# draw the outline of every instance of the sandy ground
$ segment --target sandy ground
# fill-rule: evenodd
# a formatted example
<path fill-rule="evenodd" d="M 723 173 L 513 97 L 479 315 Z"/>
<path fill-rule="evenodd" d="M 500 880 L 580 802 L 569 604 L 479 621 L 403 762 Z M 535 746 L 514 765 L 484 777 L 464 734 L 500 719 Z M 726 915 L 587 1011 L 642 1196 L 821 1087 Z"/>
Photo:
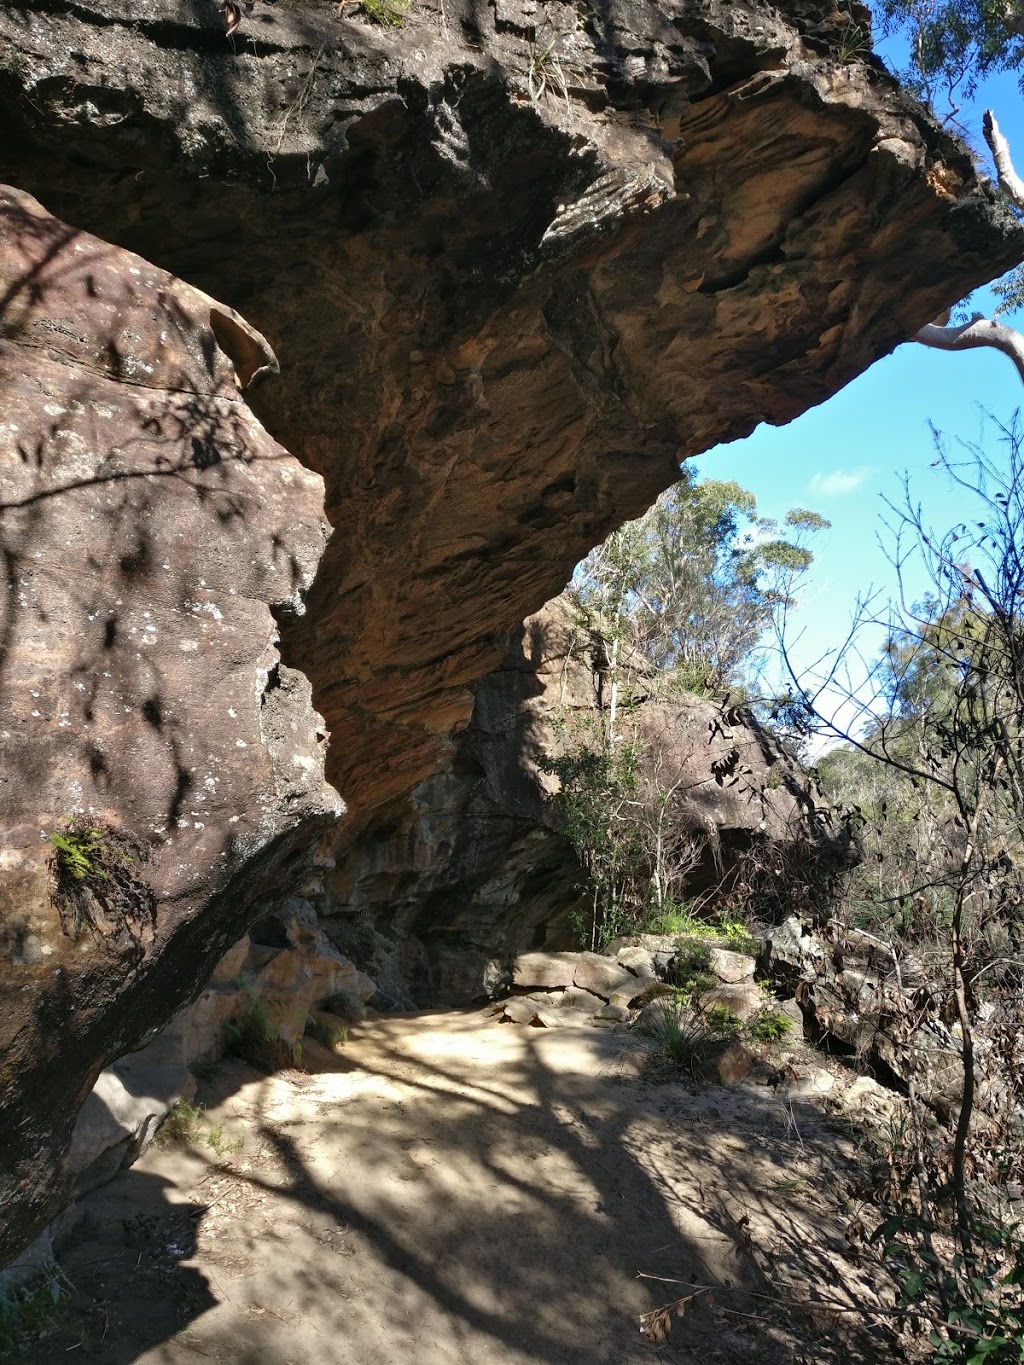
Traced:
<path fill-rule="evenodd" d="M 639 1080 L 642 1045 L 630 1036 L 583 1028 L 552 1030 L 497 1024 L 484 1014 L 431 1013 L 374 1020 L 358 1027 L 337 1054 L 311 1043 L 304 1073 L 263 1076 L 234 1060 L 216 1066 L 197 1098 L 241 1150 L 219 1154 L 206 1145 L 157 1142 L 131 1170 L 80 1203 L 80 1219 L 60 1258 L 73 1294 L 62 1319 L 23 1357 L 28 1362 L 91 1360 L 168 1365 L 227 1362 L 237 1365 L 648 1365 L 652 1362 L 886 1361 L 884 1334 L 863 1328 L 861 1315 L 833 1310 L 872 1302 L 869 1262 L 859 1267 L 843 1233 L 851 1211 L 854 1148 L 813 1107 L 786 1104 L 767 1087 L 699 1088 Z M 640 1315 L 709 1285 L 672 1321 L 669 1341 L 654 1345 L 639 1330 Z"/>

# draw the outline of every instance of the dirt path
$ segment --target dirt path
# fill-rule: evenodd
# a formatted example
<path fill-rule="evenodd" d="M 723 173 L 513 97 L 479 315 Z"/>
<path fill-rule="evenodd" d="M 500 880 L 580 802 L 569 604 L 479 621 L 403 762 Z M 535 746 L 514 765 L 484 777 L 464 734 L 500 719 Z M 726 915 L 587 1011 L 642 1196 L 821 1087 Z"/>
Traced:
<path fill-rule="evenodd" d="M 637 1080 L 638 1042 L 594 1029 L 545 1030 L 492 1023 L 485 1014 L 430 1014 L 376 1020 L 356 1028 L 339 1056 L 311 1044 L 308 1073 L 263 1077 L 237 1061 L 219 1064 L 199 1091 L 209 1124 L 223 1124 L 223 1140 L 243 1143 L 236 1153 L 159 1142 L 129 1171 L 82 1202 L 80 1221 L 61 1259 L 74 1293 L 67 1317 L 25 1360 L 262 1365 L 647 1365 L 652 1361 L 773 1362 L 886 1359 L 880 1340 L 850 1338 L 851 1315 L 781 1310 L 776 1303 L 826 1296 L 851 1306 L 871 1295 L 843 1237 L 851 1151 L 814 1109 L 787 1106 L 767 1088 L 691 1089 Z M 642 1339 L 638 1315 L 690 1292 L 690 1284 L 720 1286 L 696 1299 L 660 1347 Z"/>

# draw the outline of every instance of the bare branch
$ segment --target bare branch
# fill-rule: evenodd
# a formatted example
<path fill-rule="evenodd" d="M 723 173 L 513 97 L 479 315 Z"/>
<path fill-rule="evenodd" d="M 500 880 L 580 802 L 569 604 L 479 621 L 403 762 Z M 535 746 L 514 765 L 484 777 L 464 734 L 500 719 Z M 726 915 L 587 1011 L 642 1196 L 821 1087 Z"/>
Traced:
<path fill-rule="evenodd" d="M 1024 384 L 1024 335 L 1009 326 L 986 319 L 982 314 L 976 312 L 967 323 L 957 326 L 943 326 L 933 323 L 923 327 L 911 338 L 916 342 L 942 350 L 955 351 L 983 347 L 989 347 L 1000 351 L 1012 361 Z M 1024 193 L 1024 183 L 1020 186 Z"/>

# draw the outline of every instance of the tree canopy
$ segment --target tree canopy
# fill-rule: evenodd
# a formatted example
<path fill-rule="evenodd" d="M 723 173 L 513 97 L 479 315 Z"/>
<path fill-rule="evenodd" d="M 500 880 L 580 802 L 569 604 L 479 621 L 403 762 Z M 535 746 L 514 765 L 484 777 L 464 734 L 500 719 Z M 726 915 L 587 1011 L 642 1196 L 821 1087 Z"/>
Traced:
<path fill-rule="evenodd" d="M 758 515 L 755 496 L 733 481 L 698 481 L 689 475 L 662 495 L 646 515 L 620 528 L 578 566 L 568 591 L 593 625 L 637 661 L 673 677 L 692 690 L 706 691 L 741 682 L 747 677 L 776 608 L 791 600 L 796 583 L 813 561 L 806 541 L 830 524 L 816 513 L 799 507 L 789 511 L 781 524 Z"/>

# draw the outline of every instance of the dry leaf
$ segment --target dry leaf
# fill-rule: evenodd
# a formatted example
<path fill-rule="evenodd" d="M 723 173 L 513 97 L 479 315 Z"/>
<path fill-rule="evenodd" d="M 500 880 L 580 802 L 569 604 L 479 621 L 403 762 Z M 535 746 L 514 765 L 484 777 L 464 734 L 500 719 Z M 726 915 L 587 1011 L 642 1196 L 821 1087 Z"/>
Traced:
<path fill-rule="evenodd" d="M 663 1307 L 640 1315 L 640 1331 L 642 1336 L 652 1344 L 659 1345 L 667 1341 L 671 1332 L 671 1309 Z"/>
<path fill-rule="evenodd" d="M 223 5 L 222 11 L 226 26 L 226 35 L 229 36 L 237 30 L 241 22 L 241 11 L 238 5 L 230 2 Z"/>
<path fill-rule="evenodd" d="M 641 1335 L 652 1344 L 661 1345 L 668 1341 L 671 1333 L 673 1314 L 681 1318 L 689 1304 L 701 1295 L 710 1292 L 705 1288 L 680 1298 L 673 1302 L 640 1315 L 639 1324 Z"/>

